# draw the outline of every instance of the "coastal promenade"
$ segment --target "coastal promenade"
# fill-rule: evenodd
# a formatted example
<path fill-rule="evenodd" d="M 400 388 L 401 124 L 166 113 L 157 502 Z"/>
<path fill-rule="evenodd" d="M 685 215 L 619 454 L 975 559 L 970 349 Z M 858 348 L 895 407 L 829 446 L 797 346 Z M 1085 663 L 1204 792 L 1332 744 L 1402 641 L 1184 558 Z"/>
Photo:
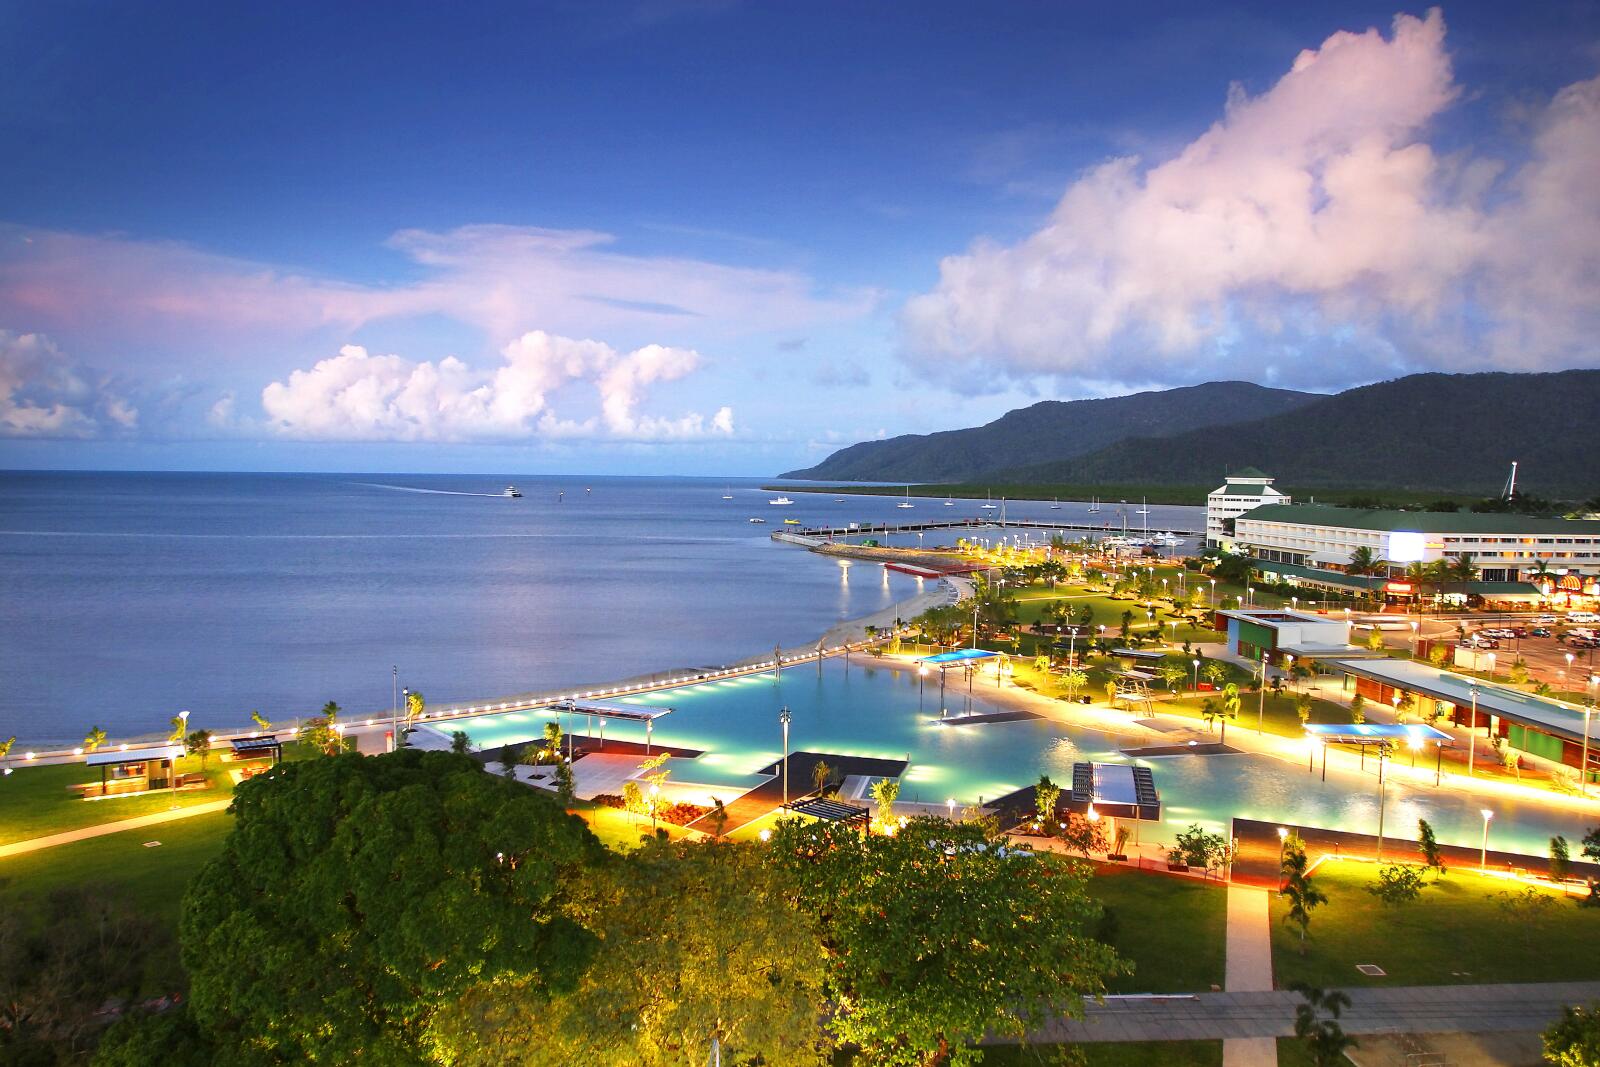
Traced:
<path fill-rule="evenodd" d="M 820 539 L 876 533 L 887 534 L 924 532 L 965 529 L 1011 528 L 1071 531 L 1101 533 L 1119 533 L 1121 529 L 1103 525 L 1027 519 L 968 518 L 960 519 L 897 523 L 858 523 L 840 526 L 801 527 L 786 531 L 774 531 L 771 536 L 781 541 L 783 535 Z M 1169 529 L 1164 531 L 1178 536 L 1191 537 L 1201 536 L 1199 530 Z"/>

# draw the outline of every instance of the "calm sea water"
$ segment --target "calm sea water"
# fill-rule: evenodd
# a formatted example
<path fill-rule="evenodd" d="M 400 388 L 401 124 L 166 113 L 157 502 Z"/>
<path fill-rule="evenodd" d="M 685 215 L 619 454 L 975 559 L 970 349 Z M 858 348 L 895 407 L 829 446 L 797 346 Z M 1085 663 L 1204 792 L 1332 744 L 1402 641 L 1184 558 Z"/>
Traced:
<path fill-rule="evenodd" d="M 754 482 L 672 479 L 425 476 L 0 473 L 0 737 L 16 734 L 27 744 L 74 743 L 96 723 L 118 738 L 159 731 L 179 708 L 208 726 L 246 725 L 254 708 L 276 721 L 307 714 L 331 698 L 352 711 L 389 707 L 393 665 L 401 681 L 439 702 L 598 682 L 674 667 L 728 663 L 782 645 L 809 643 L 835 623 L 914 597 L 918 582 L 874 568 L 853 568 L 768 539 L 784 518 L 872 521 L 912 515 L 887 499 L 852 498 L 846 502 L 796 493 L 794 507 L 772 507 Z M 520 501 L 496 497 L 509 481 L 525 492 Z"/>

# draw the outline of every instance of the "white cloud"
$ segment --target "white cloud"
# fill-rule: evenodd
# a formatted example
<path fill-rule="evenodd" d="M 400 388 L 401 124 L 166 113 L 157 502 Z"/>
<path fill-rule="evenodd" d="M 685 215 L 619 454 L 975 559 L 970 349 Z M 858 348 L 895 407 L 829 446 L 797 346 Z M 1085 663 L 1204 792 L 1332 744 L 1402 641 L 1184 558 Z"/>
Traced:
<path fill-rule="evenodd" d="M 674 419 L 639 414 L 648 386 L 683 379 L 702 364 L 695 351 L 654 345 L 623 353 L 602 342 L 561 337 L 533 330 L 504 346 L 503 364 L 491 371 L 478 371 L 453 356 L 437 361 L 414 362 L 396 355 L 371 355 L 361 346 L 344 346 L 339 354 L 268 385 L 260 398 L 270 426 L 282 436 L 307 439 L 410 441 L 450 441 L 585 438 L 655 441 L 732 435 L 732 409 L 723 406 L 709 418 L 693 412 Z M 553 398 L 567 386 L 585 382 L 594 390 L 594 416 L 565 418 L 555 410 Z"/>
<path fill-rule="evenodd" d="M 20 334 L 0 329 L 0 436 L 52 438 L 89 438 L 131 431 L 138 426 L 138 410 L 105 380 L 73 362 L 48 338 L 34 333 Z"/>
<path fill-rule="evenodd" d="M 1096 166 L 1068 188 L 1044 227 L 1013 247 L 980 241 L 968 253 L 944 259 L 937 288 L 908 302 L 902 314 L 903 352 L 914 361 L 955 379 L 979 364 L 1018 376 L 1049 374 L 1072 379 L 1167 382 L 1237 376 L 1335 385 L 1429 365 L 1458 370 L 1514 362 L 1531 369 L 1600 359 L 1581 339 L 1593 332 L 1600 181 L 1600 130 L 1595 83 L 1571 87 L 1555 100 L 1534 143 L 1534 159 L 1497 186 L 1495 161 L 1441 159 L 1423 138 L 1431 122 L 1458 97 L 1438 10 L 1422 18 L 1397 16 L 1392 32 L 1339 33 L 1295 58 L 1289 73 L 1256 98 L 1234 87 L 1221 119 L 1173 158 L 1149 168 L 1133 157 Z M 1492 319 L 1488 335 L 1473 325 L 1483 311 Z"/>

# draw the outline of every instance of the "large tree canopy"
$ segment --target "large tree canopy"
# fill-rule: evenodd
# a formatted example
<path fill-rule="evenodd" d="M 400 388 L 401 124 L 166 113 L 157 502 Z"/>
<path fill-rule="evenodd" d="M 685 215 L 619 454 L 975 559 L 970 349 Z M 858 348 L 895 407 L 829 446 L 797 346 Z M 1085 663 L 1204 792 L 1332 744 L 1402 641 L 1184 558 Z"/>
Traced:
<path fill-rule="evenodd" d="M 1112 951 L 1084 931 L 1101 910 L 1086 892 L 1086 866 L 1018 851 L 990 838 L 981 826 L 918 816 L 891 835 L 866 835 L 832 824 L 783 821 L 772 838 L 774 857 L 793 881 L 801 908 L 820 922 L 829 961 L 828 988 L 838 1007 L 828 1024 L 840 1039 L 860 1046 L 878 1064 L 972 1063 L 978 1054 L 968 1046 L 986 1033 L 1020 1037 L 1052 1015 L 1079 1013 L 1083 996 L 1102 993 L 1106 976 L 1121 969 Z"/>
<path fill-rule="evenodd" d="M 721 1046 L 722 1062 L 786 1067 L 825 1064 L 821 955 L 817 933 L 808 917 L 798 912 L 765 847 L 717 842 L 669 842 L 662 836 L 611 862 L 594 882 L 592 923 L 604 942 L 575 993 L 544 1003 L 503 986 L 476 992 L 439 1023 L 467 1064 L 584 1064 L 593 1067 L 700 1067 L 710 1061 L 713 1040 Z"/>
<path fill-rule="evenodd" d="M 224 1045 L 269 1060 L 404 1064 L 449 1059 L 431 1026 L 436 1008 L 484 985 L 509 981 L 541 993 L 570 990 L 587 964 L 595 939 L 571 913 L 568 892 L 602 850 L 581 822 L 538 793 L 486 773 L 467 756 L 405 749 L 379 758 L 350 755 L 286 764 L 241 785 L 232 804 L 237 822 L 221 853 L 198 873 L 188 890 L 180 926 L 184 962 L 192 977 L 191 1005 L 195 1020 Z"/>

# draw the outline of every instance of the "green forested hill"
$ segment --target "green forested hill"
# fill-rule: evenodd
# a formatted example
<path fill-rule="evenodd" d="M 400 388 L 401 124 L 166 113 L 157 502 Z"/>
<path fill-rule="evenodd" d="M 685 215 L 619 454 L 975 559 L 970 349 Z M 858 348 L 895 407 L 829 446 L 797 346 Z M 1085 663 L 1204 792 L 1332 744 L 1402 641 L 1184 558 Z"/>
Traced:
<path fill-rule="evenodd" d="M 1226 470 L 1255 465 L 1276 477 L 1279 485 L 1440 491 L 1461 494 L 1492 494 L 1502 487 L 1513 459 L 1520 462 L 1518 487 L 1534 495 L 1585 498 L 1600 490 L 1600 371 L 1578 370 L 1553 373 L 1418 374 L 1318 398 L 1290 413 L 1163 437 L 1135 436 L 1076 459 L 1011 467 L 990 476 L 1014 483 L 1057 482 L 1195 484 L 1215 482 Z"/>
<path fill-rule="evenodd" d="M 1205 427 L 1284 413 L 1320 399 L 1317 395 L 1263 387 L 1243 382 L 1216 382 L 1197 386 L 1093 400 L 1045 401 L 1011 412 L 988 424 L 973 428 L 859 443 L 840 450 L 812 468 L 787 472 L 783 477 L 820 480 L 867 481 L 951 482 L 984 478 L 998 470 L 1076 458 L 1129 437 L 1163 437 Z"/>

